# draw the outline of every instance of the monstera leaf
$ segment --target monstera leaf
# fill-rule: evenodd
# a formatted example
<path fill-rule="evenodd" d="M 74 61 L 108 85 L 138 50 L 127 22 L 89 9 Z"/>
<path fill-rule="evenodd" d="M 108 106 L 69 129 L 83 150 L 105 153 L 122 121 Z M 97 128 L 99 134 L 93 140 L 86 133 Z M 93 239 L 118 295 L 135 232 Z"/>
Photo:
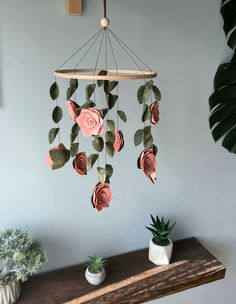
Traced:
<path fill-rule="evenodd" d="M 230 152 L 236 154 L 236 49 L 236 4 L 235 0 L 226 1 L 222 1 L 221 13 L 224 19 L 224 30 L 226 35 L 228 46 L 234 50 L 235 52 L 231 62 L 219 65 L 214 81 L 214 88 L 215 92 L 209 97 L 209 103 L 211 112 L 209 120 L 209 124 L 211 129 L 214 140 L 216 141 L 223 137 L 222 146 L 224 147 Z"/>

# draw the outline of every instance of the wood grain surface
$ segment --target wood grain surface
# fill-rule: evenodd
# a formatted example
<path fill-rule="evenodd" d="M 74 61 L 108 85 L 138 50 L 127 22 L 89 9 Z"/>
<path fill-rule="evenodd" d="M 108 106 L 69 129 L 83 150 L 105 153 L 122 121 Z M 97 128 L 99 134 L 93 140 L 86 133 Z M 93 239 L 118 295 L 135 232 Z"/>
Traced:
<path fill-rule="evenodd" d="M 166 266 L 156 266 L 148 260 L 148 249 L 144 249 L 112 257 L 107 259 L 107 277 L 104 283 L 99 286 L 92 286 L 85 280 L 84 273 L 86 268 L 86 264 L 77 265 L 45 273 L 35 276 L 23 285 L 21 298 L 18 304 L 77 304 L 81 303 L 92 304 L 132 304 L 141 303 L 162 297 L 210 282 L 224 278 L 226 269 L 224 265 L 217 260 L 213 255 L 194 238 L 190 238 L 174 242 L 174 247 L 173 258 L 171 264 Z"/>

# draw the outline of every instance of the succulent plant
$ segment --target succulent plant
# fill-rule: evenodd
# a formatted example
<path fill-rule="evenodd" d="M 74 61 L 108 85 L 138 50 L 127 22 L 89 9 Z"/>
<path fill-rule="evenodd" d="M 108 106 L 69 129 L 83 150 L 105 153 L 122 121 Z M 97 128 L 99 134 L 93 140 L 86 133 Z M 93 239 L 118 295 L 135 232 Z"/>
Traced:
<path fill-rule="evenodd" d="M 90 256 L 89 255 L 90 261 L 89 259 L 88 267 L 90 272 L 96 274 L 96 273 L 100 273 L 104 267 L 106 262 L 103 258 L 104 257 L 99 256 L 95 254 L 96 255 Z"/>
<path fill-rule="evenodd" d="M 164 246 L 169 244 L 169 240 L 168 237 L 171 232 L 175 226 L 176 223 L 174 223 L 170 225 L 170 220 L 167 221 L 167 223 L 163 217 L 161 219 L 157 216 L 156 215 L 156 220 L 151 214 L 152 223 L 149 225 L 152 227 L 146 227 L 148 230 L 152 232 L 153 236 L 153 242 L 157 245 Z"/>

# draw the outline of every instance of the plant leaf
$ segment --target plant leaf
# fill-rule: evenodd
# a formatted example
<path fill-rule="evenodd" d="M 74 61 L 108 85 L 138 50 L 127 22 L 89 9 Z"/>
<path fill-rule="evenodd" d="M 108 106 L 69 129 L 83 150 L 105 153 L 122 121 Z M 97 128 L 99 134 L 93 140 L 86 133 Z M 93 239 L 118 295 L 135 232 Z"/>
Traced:
<path fill-rule="evenodd" d="M 95 107 L 96 105 L 93 101 L 89 100 L 88 100 L 80 107 L 84 109 Z"/>
<path fill-rule="evenodd" d="M 106 171 L 105 169 L 101 167 L 97 167 L 98 176 L 100 183 L 103 183 L 101 184 L 105 183 L 106 179 Z"/>
<path fill-rule="evenodd" d="M 154 144 L 152 144 L 153 152 L 153 153 L 156 157 L 158 150 L 158 149 L 156 145 Z"/>
<path fill-rule="evenodd" d="M 78 88 L 78 79 L 71 78 L 70 81 L 70 87 L 72 87 L 76 89 Z"/>
<path fill-rule="evenodd" d="M 58 166 L 60 166 L 56 168 L 58 168 L 63 166 L 69 161 L 70 157 L 70 151 L 66 149 L 64 150 L 50 150 L 49 153 L 50 157 L 57 167 Z"/>
<path fill-rule="evenodd" d="M 144 135 L 143 129 L 138 129 L 135 133 L 134 138 L 134 142 L 135 146 L 136 146 L 140 145 L 143 141 L 143 133 Z"/>
<path fill-rule="evenodd" d="M 127 118 L 126 115 L 124 111 L 118 110 L 117 113 L 122 121 L 127 122 Z"/>
<path fill-rule="evenodd" d="M 110 131 L 107 131 L 105 134 L 106 141 L 112 143 L 113 145 L 115 141 L 115 137 L 114 132 Z"/>
<path fill-rule="evenodd" d="M 152 88 L 154 94 L 155 100 L 156 101 L 160 101 L 161 99 L 161 93 L 159 89 L 154 85 Z"/>
<path fill-rule="evenodd" d="M 96 84 L 89 84 L 91 85 L 87 85 L 86 88 L 86 98 L 88 101 L 94 92 L 96 87 Z"/>
<path fill-rule="evenodd" d="M 149 98 L 151 94 L 151 91 L 149 87 L 144 85 L 140 86 L 137 93 L 137 97 L 140 104 L 141 104 L 147 101 Z"/>
<path fill-rule="evenodd" d="M 151 90 L 153 86 L 153 80 L 150 80 L 146 82 L 145 85 L 146 86 L 150 88 Z"/>
<path fill-rule="evenodd" d="M 50 87 L 49 94 L 50 92 L 50 96 L 52 99 L 53 100 L 57 99 L 59 96 L 59 88 L 57 82 L 54 82 Z"/>
<path fill-rule="evenodd" d="M 53 111 L 52 114 L 52 118 L 55 123 L 57 123 L 62 119 L 63 115 L 63 111 L 61 107 L 57 106 L 56 106 Z"/>
<path fill-rule="evenodd" d="M 60 129 L 61 128 L 51 128 L 48 135 L 49 143 L 50 144 L 51 144 L 55 141 L 54 140 L 56 137 Z"/>
<path fill-rule="evenodd" d="M 114 107 L 118 98 L 118 97 L 117 95 L 113 95 L 110 93 L 108 94 L 107 95 L 107 100 L 108 108 L 111 109 Z"/>
<path fill-rule="evenodd" d="M 99 156 L 99 154 L 91 154 L 88 158 L 88 171 L 92 169 L 93 166 L 97 160 Z"/>
<path fill-rule="evenodd" d="M 106 70 L 103 70 L 99 71 L 98 75 L 107 75 L 108 72 Z M 97 80 L 97 84 L 99 88 L 100 87 L 104 84 L 104 80 Z"/>
<path fill-rule="evenodd" d="M 106 164 L 105 166 L 106 174 L 106 178 L 110 179 L 113 173 L 113 168 L 110 164 Z"/>
<path fill-rule="evenodd" d="M 79 143 L 72 143 L 70 149 L 70 153 L 72 158 L 73 157 L 77 154 L 79 147 Z"/>
<path fill-rule="evenodd" d="M 67 100 L 69 100 L 75 92 L 76 90 L 76 88 L 74 87 L 70 87 L 72 86 L 68 87 L 66 96 Z"/>
<path fill-rule="evenodd" d="M 107 95 L 108 94 L 118 85 L 118 82 L 117 81 L 113 81 L 105 80 L 104 83 L 104 91 Z"/>
<path fill-rule="evenodd" d="M 153 143 L 153 138 L 151 132 L 151 128 L 150 126 L 146 126 L 144 129 L 144 137 L 143 141 L 144 145 L 145 148 L 149 148 Z"/>
<path fill-rule="evenodd" d="M 148 118 L 150 114 L 149 106 L 146 104 L 144 104 L 142 118 L 142 122 L 145 122 Z"/>
<path fill-rule="evenodd" d="M 115 122 L 112 120 L 107 120 L 107 124 L 110 130 L 110 131 L 115 132 Z"/>
<path fill-rule="evenodd" d="M 103 119 L 104 119 L 107 114 L 109 110 L 108 108 L 105 108 L 100 110 L 101 116 Z"/>
<path fill-rule="evenodd" d="M 98 138 L 94 138 L 92 142 L 92 144 L 95 150 L 99 152 L 103 152 L 102 151 L 104 147 L 104 142 L 102 137 L 96 137 Z"/>
<path fill-rule="evenodd" d="M 106 142 L 106 150 L 109 156 L 113 157 L 114 155 L 114 148 L 112 143 L 110 142 Z"/>

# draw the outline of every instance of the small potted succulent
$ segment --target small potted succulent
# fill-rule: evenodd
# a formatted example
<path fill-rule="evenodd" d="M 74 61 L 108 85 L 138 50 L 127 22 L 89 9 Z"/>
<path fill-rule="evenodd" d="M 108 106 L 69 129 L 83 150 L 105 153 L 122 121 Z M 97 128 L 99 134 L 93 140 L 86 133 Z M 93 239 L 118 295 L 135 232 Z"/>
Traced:
<path fill-rule="evenodd" d="M 41 267 L 47 260 L 46 254 L 43 250 L 41 244 L 38 240 L 33 239 L 29 232 L 18 229 L 8 229 L 0 233 L 0 304 L 11 304 L 16 303 L 19 298 L 21 291 L 21 286 L 20 282 L 23 282 L 27 280 L 29 276 L 39 271 Z"/>
<path fill-rule="evenodd" d="M 151 214 L 152 223 L 149 225 L 152 227 L 145 227 L 150 231 L 151 231 L 153 236 L 150 240 L 149 245 L 149 260 L 152 262 L 157 265 L 165 265 L 169 264 L 172 256 L 173 247 L 173 243 L 169 237 L 169 235 L 175 226 L 176 223 L 170 224 L 170 219 L 166 222 L 164 218 L 162 216 L 161 220 L 158 216 L 156 216 L 156 220 Z"/>
<path fill-rule="evenodd" d="M 88 265 L 88 266 L 85 272 L 85 276 L 88 282 L 93 285 L 99 285 L 104 281 L 106 276 L 105 265 L 106 262 L 105 261 L 102 257 L 95 254 L 95 255 L 89 257 L 90 259 Z"/>

